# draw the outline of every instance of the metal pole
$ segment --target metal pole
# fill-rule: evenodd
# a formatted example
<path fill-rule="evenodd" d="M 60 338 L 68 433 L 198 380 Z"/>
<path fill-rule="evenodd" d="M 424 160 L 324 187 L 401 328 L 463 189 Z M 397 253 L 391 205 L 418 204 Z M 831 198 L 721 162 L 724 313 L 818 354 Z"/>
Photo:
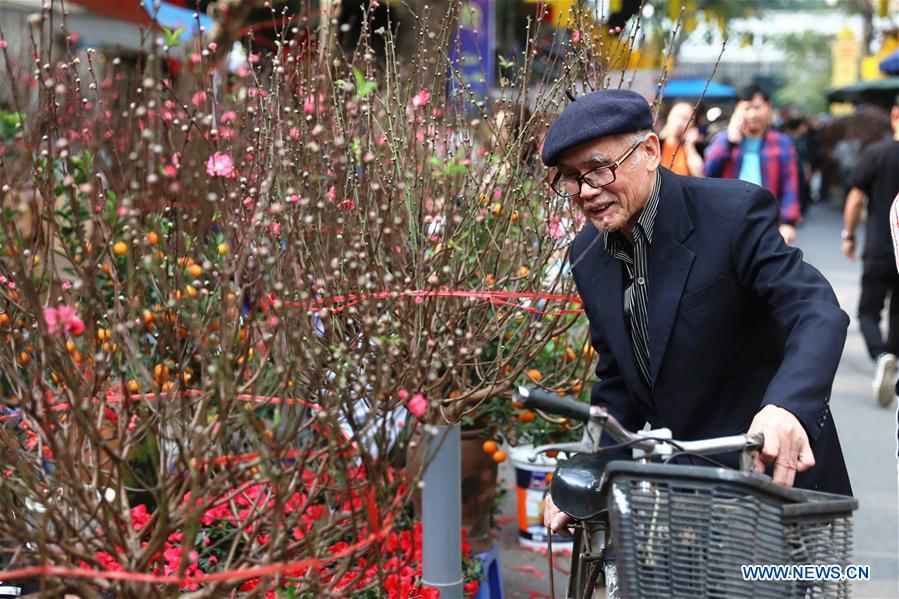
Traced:
<path fill-rule="evenodd" d="M 439 590 L 441 599 L 463 599 L 463 589 L 461 546 L 461 467 L 460 424 L 449 426 L 439 425 L 435 427 L 437 435 L 427 435 L 426 466 L 423 476 L 424 485 L 422 501 L 423 584 Z"/>

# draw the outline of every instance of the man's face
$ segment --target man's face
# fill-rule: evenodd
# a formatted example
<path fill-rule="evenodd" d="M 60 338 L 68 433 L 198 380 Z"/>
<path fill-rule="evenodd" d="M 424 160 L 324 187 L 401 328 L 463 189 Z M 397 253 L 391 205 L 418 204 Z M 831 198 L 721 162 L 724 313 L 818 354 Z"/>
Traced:
<path fill-rule="evenodd" d="M 571 198 L 589 220 L 601 231 L 623 230 L 629 233 L 636 218 L 649 199 L 660 158 L 659 141 L 655 134 L 650 134 L 620 165 L 615 172 L 615 182 L 595 190 L 585 182 L 581 184 L 580 193 Z M 595 168 L 610 165 L 621 158 L 633 144 L 633 135 L 626 134 L 602 138 L 577 145 L 565 151 L 558 164 L 560 177 L 571 177 L 581 175 Z"/>
<path fill-rule="evenodd" d="M 760 136 L 768 126 L 770 119 L 770 105 L 760 94 L 756 94 L 750 101 L 743 101 L 744 111 L 743 130 L 745 134 L 754 137 Z"/>

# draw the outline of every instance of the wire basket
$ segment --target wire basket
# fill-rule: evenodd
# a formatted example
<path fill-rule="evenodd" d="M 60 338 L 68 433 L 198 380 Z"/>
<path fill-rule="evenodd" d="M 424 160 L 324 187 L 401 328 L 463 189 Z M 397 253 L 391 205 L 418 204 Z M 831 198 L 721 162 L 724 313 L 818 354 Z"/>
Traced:
<path fill-rule="evenodd" d="M 622 597 L 643 599 L 676 597 L 741 598 L 849 598 L 849 583 L 845 580 L 744 580 L 742 565 L 837 565 L 842 568 L 851 563 L 852 537 L 851 515 L 858 501 L 850 497 L 783 487 L 757 475 L 710 467 L 613 462 L 607 467 L 604 482 Z"/>

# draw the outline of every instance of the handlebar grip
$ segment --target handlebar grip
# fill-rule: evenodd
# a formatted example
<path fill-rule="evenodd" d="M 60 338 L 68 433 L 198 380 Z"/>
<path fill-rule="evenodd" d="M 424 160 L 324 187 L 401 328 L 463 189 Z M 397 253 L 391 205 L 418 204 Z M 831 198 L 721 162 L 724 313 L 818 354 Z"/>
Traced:
<path fill-rule="evenodd" d="M 538 388 L 528 387 L 519 387 L 513 398 L 529 409 L 536 409 L 575 420 L 586 422 L 590 416 L 590 405 L 576 400 L 568 396 L 561 396 Z"/>

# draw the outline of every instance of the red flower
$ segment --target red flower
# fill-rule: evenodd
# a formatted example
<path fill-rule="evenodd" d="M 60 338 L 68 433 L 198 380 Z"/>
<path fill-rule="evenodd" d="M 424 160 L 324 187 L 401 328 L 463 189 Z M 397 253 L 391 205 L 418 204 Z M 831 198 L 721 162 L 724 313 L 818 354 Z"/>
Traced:
<path fill-rule="evenodd" d="M 131 509 L 131 519 L 134 530 L 139 531 L 145 527 L 150 518 L 150 514 L 148 514 L 146 506 L 144 504 L 140 504 Z"/>
<path fill-rule="evenodd" d="M 120 563 L 110 554 L 105 552 L 98 552 L 94 554 L 99 563 L 101 570 L 112 571 L 124 571 L 124 569 Z"/>
<path fill-rule="evenodd" d="M 440 592 L 437 588 L 423 586 L 421 589 L 421 593 L 420 597 L 423 599 L 439 599 Z"/>

